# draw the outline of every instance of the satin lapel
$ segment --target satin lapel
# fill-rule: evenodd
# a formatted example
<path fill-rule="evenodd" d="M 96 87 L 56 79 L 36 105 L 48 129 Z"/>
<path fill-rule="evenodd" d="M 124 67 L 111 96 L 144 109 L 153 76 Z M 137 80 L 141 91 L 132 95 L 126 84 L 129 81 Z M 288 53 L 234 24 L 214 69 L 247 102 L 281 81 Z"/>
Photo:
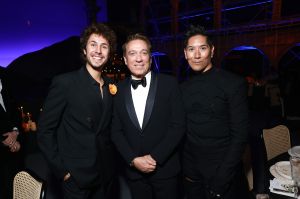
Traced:
<path fill-rule="evenodd" d="M 1 104 L 0 106 L 4 112 L 9 113 L 10 113 L 11 110 L 10 109 L 9 111 L 10 107 L 9 101 L 10 103 L 8 92 L 7 92 L 8 90 L 6 89 L 6 85 L 4 85 L 3 81 L 2 84 L 2 88 L 1 95 L 2 93 L 3 102 L 5 107 L 5 111 L 4 109 Z"/>
<path fill-rule="evenodd" d="M 3 113 L 1 112 L 5 113 L 6 112 L 3 107 L 4 106 L 0 105 L 0 112 Z M 6 107 L 7 107 L 7 106 L 6 105 Z"/>
<path fill-rule="evenodd" d="M 134 106 L 132 98 L 131 89 L 130 78 L 128 78 L 125 86 L 125 90 L 124 94 L 126 107 L 128 114 L 131 120 L 136 127 L 137 129 L 141 130 L 136 113 L 134 107 Z"/>
<path fill-rule="evenodd" d="M 3 113 L 6 112 L 8 112 L 7 107 L 8 109 L 8 104 L 5 102 L 7 102 L 6 95 L 4 90 L 2 90 L 1 94 L 2 96 L 3 102 L 6 110 L 5 111 L 3 107 L 0 103 L 0 111 L 3 111 Z"/>
<path fill-rule="evenodd" d="M 143 124 L 142 129 L 144 129 L 148 123 L 153 109 L 155 98 L 157 89 L 158 79 L 157 81 L 157 76 L 156 74 L 152 72 L 151 77 L 151 82 L 147 99 L 146 104 L 144 115 Z"/>

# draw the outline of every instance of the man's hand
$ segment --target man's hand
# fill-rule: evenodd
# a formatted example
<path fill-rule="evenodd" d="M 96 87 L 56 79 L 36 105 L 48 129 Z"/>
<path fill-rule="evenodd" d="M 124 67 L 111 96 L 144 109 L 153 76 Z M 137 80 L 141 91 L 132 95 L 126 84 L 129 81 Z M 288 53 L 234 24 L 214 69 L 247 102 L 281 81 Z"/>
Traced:
<path fill-rule="evenodd" d="M 3 141 L 2 142 L 3 144 L 10 147 L 14 145 L 17 139 L 18 133 L 15 131 L 10 131 L 12 132 L 8 132 L 4 134 L 3 135 L 3 136 L 7 136 L 7 138 Z"/>
<path fill-rule="evenodd" d="M 69 172 L 64 176 L 63 181 L 67 181 L 71 176 L 71 174 Z"/>
<path fill-rule="evenodd" d="M 19 142 L 17 141 L 15 142 L 14 143 L 14 144 L 9 146 L 11 152 L 18 152 L 20 150 L 21 146 Z"/>
<path fill-rule="evenodd" d="M 144 156 L 135 158 L 133 161 L 133 166 L 140 171 L 144 173 L 148 173 L 153 172 L 156 168 L 156 161 L 150 156 L 152 155 L 146 155 Z"/>

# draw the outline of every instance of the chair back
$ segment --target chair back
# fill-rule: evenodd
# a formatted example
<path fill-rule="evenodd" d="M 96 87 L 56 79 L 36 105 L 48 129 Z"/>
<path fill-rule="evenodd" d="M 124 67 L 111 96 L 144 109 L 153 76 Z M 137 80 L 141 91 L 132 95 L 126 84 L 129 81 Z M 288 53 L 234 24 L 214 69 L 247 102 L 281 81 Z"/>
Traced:
<path fill-rule="evenodd" d="M 20 171 L 15 175 L 13 183 L 13 199 L 40 199 L 44 198 L 43 182 L 34 177 L 26 171 Z"/>
<path fill-rule="evenodd" d="M 244 152 L 242 157 L 244 169 L 245 174 L 247 178 L 248 184 L 248 188 L 250 192 L 253 188 L 253 172 L 251 160 L 251 152 L 249 144 L 245 146 L 247 147 L 246 148 Z"/>
<path fill-rule="evenodd" d="M 269 160 L 277 156 L 278 155 L 288 151 L 291 147 L 290 134 L 289 129 L 284 125 L 279 125 L 269 129 L 263 129 L 263 137 L 265 145 L 267 155 L 267 159 Z"/>

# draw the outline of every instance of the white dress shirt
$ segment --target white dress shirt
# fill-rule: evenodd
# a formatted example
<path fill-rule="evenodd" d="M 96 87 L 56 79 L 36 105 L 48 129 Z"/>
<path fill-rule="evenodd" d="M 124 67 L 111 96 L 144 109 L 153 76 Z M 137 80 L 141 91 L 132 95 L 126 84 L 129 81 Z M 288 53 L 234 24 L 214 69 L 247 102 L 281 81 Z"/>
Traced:
<path fill-rule="evenodd" d="M 147 81 L 146 87 L 144 87 L 141 85 L 140 85 L 135 89 L 132 88 L 132 85 L 131 88 L 131 93 L 135 110 L 140 126 L 142 129 L 144 115 L 146 103 L 149 91 L 151 79 L 151 72 L 149 71 L 146 75 L 146 83 Z M 133 77 L 132 75 L 132 79 L 136 79 Z"/>

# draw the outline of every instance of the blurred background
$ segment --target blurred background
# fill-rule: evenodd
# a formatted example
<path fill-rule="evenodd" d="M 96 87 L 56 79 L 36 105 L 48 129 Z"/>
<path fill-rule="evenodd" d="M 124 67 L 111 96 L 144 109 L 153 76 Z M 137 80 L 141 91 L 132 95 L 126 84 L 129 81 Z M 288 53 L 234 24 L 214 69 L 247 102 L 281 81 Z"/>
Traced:
<path fill-rule="evenodd" d="M 193 75 L 183 56 L 183 38 L 185 30 L 191 25 L 202 25 L 214 36 L 215 54 L 213 62 L 216 66 L 235 73 L 245 78 L 248 82 L 248 95 L 251 127 L 250 131 L 253 142 L 254 154 L 260 154 L 261 132 L 263 128 L 270 128 L 277 124 L 285 124 L 290 128 L 293 145 L 299 145 L 300 135 L 300 9 L 300 0 L 128 0 L 124 1 L 114 0 L 13 0 L 7 1 L 1 0 L 0 5 L 0 72 L 5 74 L 9 79 L 13 96 L 17 103 L 24 126 L 24 137 L 25 165 L 39 171 L 45 169 L 43 178 L 48 178 L 44 160 L 32 155 L 38 151 L 34 133 L 36 129 L 28 129 L 27 123 L 36 121 L 47 93 L 52 79 L 55 75 L 78 69 L 83 65 L 80 59 L 79 37 L 82 30 L 88 25 L 94 22 L 104 22 L 111 26 L 117 34 L 118 40 L 118 47 L 113 59 L 103 70 L 104 74 L 111 77 L 117 82 L 129 74 L 123 61 L 121 48 L 122 44 L 129 33 L 141 32 L 149 36 L 152 42 L 152 69 L 158 73 L 165 73 L 176 76 L 179 82 L 183 82 Z M 254 191 L 267 190 L 269 184 L 258 178 L 253 181 Z M 56 192 L 49 186 L 48 195 Z M 257 162 L 257 166 L 262 165 L 262 160 Z"/>
<path fill-rule="evenodd" d="M 257 80 L 262 85 L 268 82 L 275 82 L 280 89 L 282 103 L 285 103 L 284 114 L 290 117 L 300 117 L 300 108 L 297 104 L 300 100 L 298 92 L 300 85 L 299 79 L 300 69 L 300 2 L 296 0 L 167 0 L 129 0 L 125 1 L 109 0 L 32 0 L 28 1 L 13 0 L 0 2 L 0 67 L 12 76 L 12 84 L 15 96 L 25 109 L 36 112 L 45 97 L 50 82 L 53 76 L 79 68 L 81 64 L 79 53 L 79 37 L 82 30 L 89 24 L 93 22 L 104 22 L 112 26 L 118 37 L 118 50 L 112 62 L 102 71 L 117 81 L 123 78 L 128 72 L 122 58 L 121 45 L 129 33 L 140 32 L 147 34 L 153 43 L 153 70 L 177 76 L 180 82 L 188 78 L 191 74 L 183 55 L 182 41 L 185 30 L 192 24 L 205 26 L 215 37 L 216 52 L 214 59 L 215 65 L 234 72 L 254 82 Z"/>

